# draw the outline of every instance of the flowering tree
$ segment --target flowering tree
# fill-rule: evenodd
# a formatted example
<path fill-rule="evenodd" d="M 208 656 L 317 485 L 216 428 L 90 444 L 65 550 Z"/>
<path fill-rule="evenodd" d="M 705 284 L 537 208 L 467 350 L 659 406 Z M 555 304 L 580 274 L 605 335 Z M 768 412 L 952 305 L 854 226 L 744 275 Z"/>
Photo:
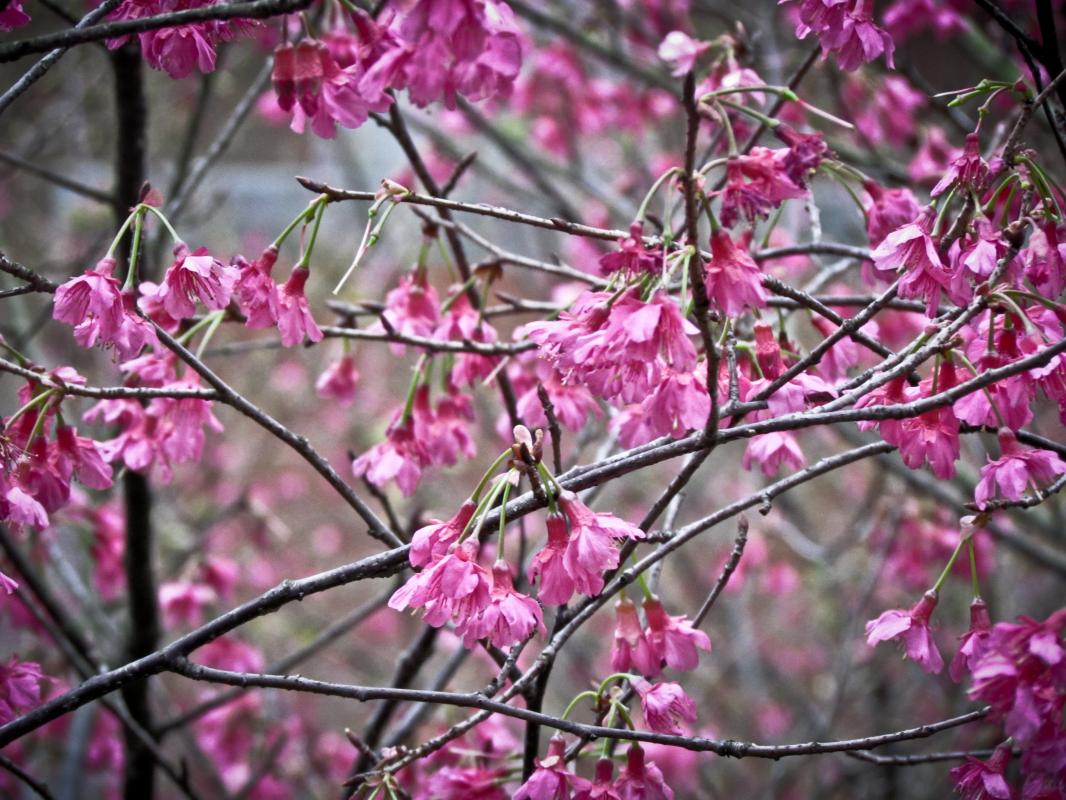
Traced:
<path fill-rule="evenodd" d="M 1052 0 L 789 0 L 745 6 L 701 0 L 528 3 L 524 0 L 104 0 L 82 16 L 55 2 L 0 2 L 0 61 L 16 64 L 2 97 L 0 365 L 8 402 L 0 433 L 0 790 L 5 796 L 485 798 L 860 797 L 1056 798 L 1066 796 L 1066 556 L 1056 495 L 1066 483 L 1066 194 L 1066 76 L 1059 44 L 1066 6 Z M 112 159 L 113 185 L 78 165 Z M 101 107 L 99 73 L 110 73 L 114 113 Z"/>

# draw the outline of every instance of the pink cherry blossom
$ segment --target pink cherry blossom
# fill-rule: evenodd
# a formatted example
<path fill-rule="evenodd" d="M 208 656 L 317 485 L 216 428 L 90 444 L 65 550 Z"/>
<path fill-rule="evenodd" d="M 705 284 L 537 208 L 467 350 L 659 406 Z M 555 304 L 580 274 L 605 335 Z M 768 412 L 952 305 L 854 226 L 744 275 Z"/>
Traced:
<path fill-rule="evenodd" d="M 596 596 L 604 588 L 603 573 L 616 567 L 619 561 L 619 552 L 614 540 L 625 539 L 638 540 L 644 538 L 644 532 L 625 521 L 617 518 L 613 514 L 592 512 L 573 492 L 563 492 L 559 498 L 559 505 L 569 524 L 570 537 L 563 559 L 564 566 L 573 581 L 577 591 L 589 596 Z"/>
<path fill-rule="evenodd" d="M 278 288 L 270 275 L 278 257 L 278 249 L 271 244 L 255 261 L 249 262 L 241 256 L 236 256 L 233 260 L 231 266 L 239 270 L 236 291 L 240 307 L 246 318 L 246 327 L 255 329 L 273 327 L 278 320 Z"/>
<path fill-rule="evenodd" d="M 610 757 L 602 757 L 597 760 L 594 773 L 594 780 L 590 781 L 580 778 L 575 778 L 575 791 L 573 795 L 573 800 L 623 800 L 616 789 L 614 778 L 614 763 Z"/>
<path fill-rule="evenodd" d="M 123 322 L 123 303 L 119 281 L 111 276 L 117 262 L 113 257 L 104 257 L 93 268 L 57 287 L 54 298 L 53 318 L 73 326 L 76 341 L 83 347 L 91 347 L 99 341 L 110 344 L 118 338 Z"/>
<path fill-rule="evenodd" d="M 295 266 L 286 282 L 278 288 L 278 315 L 277 322 L 283 347 L 292 347 L 306 340 L 315 344 L 323 339 L 323 334 L 312 317 L 304 290 L 305 285 L 310 273 L 305 266 Z"/>
<path fill-rule="evenodd" d="M 964 671 L 972 671 L 973 666 L 982 656 L 986 650 L 992 626 L 988 607 L 982 599 L 975 597 L 970 606 L 970 629 L 959 638 L 960 643 L 949 667 L 949 674 L 954 682 L 959 682 L 963 675 Z"/>
<path fill-rule="evenodd" d="M 38 705 L 41 701 L 40 682 L 46 679 L 39 664 L 20 660 L 17 656 L 11 656 L 6 663 L 0 663 L 0 726 Z"/>
<path fill-rule="evenodd" d="M 758 463 L 764 475 L 771 476 L 778 472 L 782 466 L 792 470 L 797 470 L 806 464 L 806 460 L 794 434 L 788 431 L 774 431 L 756 436 L 749 441 L 742 458 L 742 467 L 749 471 L 754 463 Z"/>
<path fill-rule="evenodd" d="M 874 182 L 867 180 L 863 185 L 870 198 L 863 204 L 866 212 L 868 239 L 871 247 L 876 247 L 882 243 L 888 234 L 914 221 L 921 210 L 913 192 L 906 187 L 886 189 Z"/>
<path fill-rule="evenodd" d="M 799 21 L 795 35 L 802 39 L 812 32 L 818 36 L 824 58 L 831 52 L 836 53 L 838 67 L 849 72 L 874 60 L 883 54 L 889 67 L 893 66 L 894 43 L 888 33 L 873 23 L 871 16 L 873 4 L 871 0 L 800 0 Z"/>
<path fill-rule="evenodd" d="M 11 596 L 19 586 L 18 582 L 2 572 L 0 572 L 0 589 L 6 594 Z"/>
<path fill-rule="evenodd" d="M 544 605 L 561 605 L 568 602 L 576 589 L 576 584 L 565 564 L 565 556 L 568 549 L 569 537 L 566 519 L 562 514 L 550 513 L 546 522 L 548 536 L 547 543 L 531 560 L 528 573 L 529 580 L 533 582 L 540 578 L 538 597 Z"/>
<path fill-rule="evenodd" d="M 634 677 L 630 682 L 639 696 L 645 723 L 649 730 L 661 733 L 683 735 L 682 722 L 694 722 L 697 717 L 696 703 L 687 695 L 679 684 L 668 682 L 652 684 L 642 678 Z"/>
<path fill-rule="evenodd" d="M 159 589 L 159 603 L 166 625 L 171 628 L 184 625 L 193 626 L 200 624 L 203 618 L 204 607 L 212 603 L 217 599 L 214 591 L 206 585 L 185 580 L 163 582 Z"/>
<path fill-rule="evenodd" d="M 967 756 L 964 764 L 950 770 L 956 793 L 964 800 L 1010 800 L 1015 796 L 1006 780 L 1004 773 L 1012 757 L 1011 746 L 1007 744 L 998 746 L 986 762 L 972 756 Z"/>
<path fill-rule="evenodd" d="M 952 163 L 947 171 L 931 192 L 931 197 L 937 197 L 949 189 L 956 186 L 964 190 L 970 190 L 980 195 L 984 190 L 990 174 L 989 164 L 980 156 L 980 140 L 978 134 L 971 132 L 966 135 L 963 153 L 956 159 Z"/>
<path fill-rule="evenodd" d="M 517 643 L 523 641 L 538 629 L 543 636 L 545 632 L 540 605 L 532 598 L 515 591 L 510 567 L 505 560 L 497 560 L 492 569 L 492 588 L 488 605 L 464 621 L 463 625 L 457 627 L 457 633 L 461 635 L 465 646 L 469 648 L 474 647 L 478 639 L 487 639 L 495 646 L 505 650 Z"/>
<path fill-rule="evenodd" d="M 898 639 L 904 649 L 906 656 L 920 665 L 925 672 L 933 674 L 939 673 L 943 667 L 943 661 L 933 639 L 929 625 L 930 618 L 937 604 L 937 594 L 930 590 L 909 610 L 892 609 L 884 612 L 875 620 L 868 621 L 866 626 L 867 644 L 873 646 L 880 642 Z"/>
<path fill-rule="evenodd" d="M 674 800 L 674 792 L 667 784 L 660 768 L 652 761 L 646 759 L 644 749 L 637 743 L 633 743 L 627 751 L 626 760 L 616 783 L 616 787 L 622 800 Z"/>
<path fill-rule="evenodd" d="M 412 577 L 391 596 L 388 605 L 395 610 L 424 609 L 423 617 L 426 623 L 438 628 L 453 618 L 459 625 L 464 625 L 491 602 L 491 582 L 489 573 L 476 563 L 477 545 L 471 539 L 459 545 L 453 545 L 445 555 Z"/>
<path fill-rule="evenodd" d="M 1066 610 L 1058 610 L 1042 622 L 1021 616 L 1018 623 L 999 623 L 993 626 L 986 642 L 983 654 L 971 666 L 972 686 L 968 693 L 971 698 L 989 704 L 992 708 L 992 720 L 1003 720 L 1006 733 L 1023 747 L 1037 738 L 1046 721 L 1061 729 L 1061 714 L 1066 701 L 1066 692 L 1062 691 L 1066 675 L 1066 650 L 1061 637 L 1066 626 Z"/>
<path fill-rule="evenodd" d="M 334 400 L 342 407 L 348 408 L 354 401 L 356 388 L 360 378 L 360 374 L 355 365 L 354 357 L 348 353 L 344 353 L 341 357 L 332 362 L 319 377 L 315 385 L 316 391 L 321 398 Z"/>
<path fill-rule="evenodd" d="M 682 76 L 693 70 L 696 61 L 701 55 L 709 50 L 711 43 L 695 40 L 682 31 L 671 31 L 663 40 L 658 49 L 658 55 L 671 69 L 673 76 Z"/>
<path fill-rule="evenodd" d="M 569 800 L 576 778 L 568 769 L 564 757 L 566 748 L 564 739 L 556 734 L 549 741 L 545 758 L 536 760 L 536 767 L 530 777 L 513 796 L 514 800 Z"/>
<path fill-rule="evenodd" d="M 432 338 L 440 323 L 440 302 L 436 290 L 427 282 L 425 273 L 416 271 L 403 277 L 398 287 L 387 293 L 385 301 L 385 309 L 382 316 L 392 329 L 401 334 L 426 338 Z M 401 344 L 393 343 L 389 346 L 395 354 L 402 355 L 406 348 Z M 380 322 L 371 327 L 372 330 L 386 331 Z"/>
<path fill-rule="evenodd" d="M 76 475 L 79 482 L 90 488 L 101 490 L 110 488 L 112 484 L 112 469 L 105 461 L 99 444 L 90 438 L 78 436 L 73 426 L 61 425 L 56 428 L 56 453 L 60 471 L 67 476 Z"/>
<path fill-rule="evenodd" d="M 616 618 L 611 656 L 611 668 L 617 672 L 628 672 L 633 664 L 635 654 L 641 646 L 645 646 L 643 629 L 635 605 L 628 598 L 624 597 L 615 603 Z"/>
<path fill-rule="evenodd" d="M 981 470 L 981 477 L 975 491 L 975 500 L 978 508 L 985 508 L 990 498 L 994 496 L 996 484 L 1005 499 L 1015 501 L 1020 499 L 1029 486 L 1039 487 L 1049 483 L 1066 473 L 1066 462 L 1049 450 L 1023 448 L 1011 431 L 1003 430 L 998 433 L 1001 457 L 995 460 L 990 459 Z"/>
<path fill-rule="evenodd" d="M 760 308 L 766 305 L 766 294 L 762 284 L 760 270 L 748 253 L 739 249 L 725 230 L 712 233 L 710 242 L 711 258 L 706 265 L 706 281 L 709 298 L 726 316 L 738 316 L 746 308 Z"/>
<path fill-rule="evenodd" d="M 694 627 L 685 615 L 672 616 L 667 614 L 659 598 L 645 598 L 643 605 L 648 626 L 644 636 L 650 658 L 644 657 L 637 658 L 637 665 L 646 676 L 653 677 L 659 674 L 663 663 L 675 670 L 686 671 L 695 669 L 698 665 L 698 650 L 711 651 L 710 638 L 702 631 Z M 638 655 L 642 652 L 638 646 Z"/>
<path fill-rule="evenodd" d="M 598 263 L 601 274 L 608 275 L 618 272 L 630 277 L 637 277 L 647 274 L 656 275 L 662 272 L 664 254 L 660 244 L 649 249 L 644 245 L 643 222 L 632 222 L 629 236 L 619 240 L 619 250 L 605 254 L 599 258 Z"/>
<path fill-rule="evenodd" d="M 185 243 L 179 243 L 174 250 L 174 261 L 167 271 L 158 291 L 164 310 L 176 321 L 195 315 L 197 299 L 211 310 L 221 310 L 228 304 L 240 272 L 234 267 L 224 265 L 204 248 L 191 252 Z"/>
<path fill-rule="evenodd" d="M 0 13 L 0 31 L 7 32 L 23 26 L 30 22 L 31 18 L 24 10 L 22 6 L 21 0 L 12 0 Z"/>
<path fill-rule="evenodd" d="M 471 499 L 467 499 L 452 518 L 446 521 L 436 520 L 418 529 L 413 535 L 408 559 L 411 565 L 417 567 L 423 567 L 445 555 L 451 545 L 457 540 L 470 521 L 476 508 L 476 503 Z"/>

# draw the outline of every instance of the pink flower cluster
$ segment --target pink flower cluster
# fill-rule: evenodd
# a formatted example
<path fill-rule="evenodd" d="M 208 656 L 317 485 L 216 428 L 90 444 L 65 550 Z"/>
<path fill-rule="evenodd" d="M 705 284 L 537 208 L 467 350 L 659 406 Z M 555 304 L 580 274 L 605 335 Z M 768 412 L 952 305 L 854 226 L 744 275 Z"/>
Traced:
<path fill-rule="evenodd" d="M 496 0 L 417 0 L 401 13 L 389 8 L 376 20 L 363 11 L 350 10 L 323 40 L 305 38 L 295 45 L 283 44 L 275 52 L 273 82 L 279 108 L 293 114 L 292 130 L 302 133 L 309 120 L 313 131 L 323 138 L 334 138 L 337 124 L 350 129 L 361 126 L 372 112 L 384 112 L 392 102 L 388 89 L 407 89 L 412 102 L 423 107 L 442 99 L 448 108 L 455 108 L 459 94 L 473 101 L 509 94 L 522 62 L 522 37 L 509 6 Z"/>
<path fill-rule="evenodd" d="M 872 0 L 800 0 L 799 21 L 795 35 L 802 40 L 812 32 L 818 37 L 824 57 L 833 52 L 841 69 L 851 71 L 884 55 L 889 68 L 893 66 L 894 43 L 888 33 L 872 21 Z M 779 0 L 783 3 L 793 0 Z"/>
<path fill-rule="evenodd" d="M 594 780 L 590 781 L 571 772 L 565 760 L 566 742 L 560 735 L 550 738 L 545 758 L 537 760 L 534 772 L 513 797 L 517 800 L 673 800 L 674 794 L 666 782 L 661 769 L 652 761 L 646 759 L 644 749 L 634 742 L 628 749 L 625 764 L 617 778 L 613 777 L 614 765 L 611 759 L 601 758 L 596 764 Z"/>
<path fill-rule="evenodd" d="M 981 647 L 980 653 L 969 663 L 972 682 L 969 692 L 970 698 L 992 706 L 992 718 L 1003 722 L 1005 732 L 1023 751 L 1022 764 L 1028 783 L 1056 785 L 1063 790 L 1062 779 L 1066 772 L 1066 729 L 1061 721 L 1066 704 L 1066 647 L 1063 642 L 1063 632 L 1066 627 L 1066 608 L 1053 613 L 1044 622 L 1021 616 L 1018 623 L 998 623 L 992 627 Z"/>
<path fill-rule="evenodd" d="M 18 397 L 24 408 L 16 418 L 3 418 L 0 435 L 0 520 L 45 529 L 49 523 L 48 515 L 65 506 L 71 498 L 71 484 L 74 479 L 88 488 L 102 490 L 112 486 L 112 470 L 108 464 L 106 446 L 89 438 L 80 436 L 75 428 L 62 420 L 59 413 L 59 399 L 55 397 L 38 400 L 47 390 L 35 381 L 20 387 Z M 50 383 L 85 385 L 85 379 L 70 367 L 61 367 L 46 375 Z"/>
<path fill-rule="evenodd" d="M 694 670 L 698 665 L 698 650 L 710 651 L 711 643 L 708 635 L 693 626 L 685 615 L 674 616 L 668 615 L 657 597 L 648 597 L 643 604 L 646 626 L 642 626 L 635 605 L 625 597 L 615 604 L 616 622 L 611 659 L 612 670 L 627 672 L 633 667 L 645 676 L 655 677 L 661 674 L 664 665 L 679 671 Z"/>
<path fill-rule="evenodd" d="M 219 43 L 230 41 L 239 35 L 249 33 L 259 23 L 249 20 L 212 20 L 162 28 L 137 34 L 143 58 L 152 68 L 166 72 L 172 79 L 180 79 L 188 76 L 195 68 L 206 74 L 214 71 L 216 63 L 216 49 Z M 135 20 L 188 9 L 215 6 L 215 0 L 125 0 L 122 4 L 108 16 L 108 20 Z M 108 40 L 107 44 L 110 49 L 115 49 L 125 44 L 130 38 L 126 36 Z"/>

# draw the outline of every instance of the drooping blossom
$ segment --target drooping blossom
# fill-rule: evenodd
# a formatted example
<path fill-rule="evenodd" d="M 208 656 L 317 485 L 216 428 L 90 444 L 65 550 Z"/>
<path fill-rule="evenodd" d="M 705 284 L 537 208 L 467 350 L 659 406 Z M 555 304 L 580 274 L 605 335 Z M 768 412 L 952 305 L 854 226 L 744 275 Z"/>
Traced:
<path fill-rule="evenodd" d="M 404 495 L 410 496 L 419 484 L 424 468 L 431 463 L 428 451 L 418 435 L 414 416 L 404 418 L 402 408 L 389 425 L 385 440 L 375 445 L 352 462 L 352 472 L 357 477 L 364 477 L 373 484 L 379 487 L 394 479 Z"/>
<path fill-rule="evenodd" d="M 641 404 L 643 426 L 649 439 L 665 435 L 679 438 L 690 430 L 701 428 L 705 425 L 711 410 L 710 398 L 699 375 L 667 368 L 662 371 L 659 382 Z"/>
<path fill-rule="evenodd" d="M 495 329 L 471 303 L 465 292 L 457 295 L 448 311 L 442 314 L 440 322 L 432 334 L 433 338 L 454 341 L 463 341 L 492 344 L 498 341 L 498 334 Z M 456 353 L 450 376 L 451 382 L 457 386 L 474 384 L 488 377 L 498 367 L 500 357 L 473 352 Z"/>
<path fill-rule="evenodd" d="M 559 497 L 559 505 L 569 524 L 570 536 L 563 558 L 564 567 L 573 581 L 577 591 L 588 596 L 598 595 L 603 589 L 603 572 L 613 569 L 619 564 L 619 551 L 614 541 L 624 539 L 639 540 L 644 538 L 644 531 L 609 513 L 593 512 L 573 492 L 565 491 Z"/>
<path fill-rule="evenodd" d="M 348 353 L 344 353 L 327 367 L 319 377 L 315 385 L 316 391 L 321 398 L 334 400 L 341 406 L 347 408 L 354 402 L 356 389 L 360 376 L 359 372 L 356 367 L 354 357 Z"/>
<path fill-rule="evenodd" d="M 901 427 L 900 455 L 905 464 L 912 469 L 919 469 L 923 463 L 928 463 L 933 473 L 942 480 L 948 480 L 955 475 L 955 463 L 960 456 L 959 422 L 951 406 L 941 406 L 904 420 Z M 956 373 L 950 356 L 941 362 L 938 374 L 937 392 L 947 391 L 957 383 Z M 923 381 L 919 388 L 919 397 L 930 396 L 933 392 L 932 381 Z"/>
<path fill-rule="evenodd" d="M 0 572 L 0 589 L 7 595 L 13 594 L 19 585 L 18 582 L 2 572 Z"/>
<path fill-rule="evenodd" d="M 700 57 L 710 49 L 711 43 L 694 39 L 682 31 L 671 31 L 663 40 L 659 46 L 657 52 L 658 56 L 670 67 L 674 76 L 682 76 L 694 69 L 695 63 Z"/>
<path fill-rule="evenodd" d="M 426 796 L 441 800 L 506 800 L 510 797 L 504 785 L 508 772 L 505 767 L 495 766 L 456 766 L 444 766 L 432 772 L 425 784 Z M 348 771 L 347 766 L 341 774 L 341 781 L 346 776 Z"/>
<path fill-rule="evenodd" d="M 687 695 L 679 684 L 670 682 L 663 682 L 652 684 L 642 678 L 634 677 L 630 683 L 639 696 L 644 720 L 648 729 L 655 732 L 680 735 L 684 733 L 680 723 L 685 722 L 690 723 L 696 721 L 697 713 L 695 702 Z"/>
<path fill-rule="evenodd" d="M 239 270 L 236 291 L 240 307 L 246 318 L 246 327 L 254 329 L 274 327 L 278 318 L 278 288 L 271 276 L 278 257 L 278 248 L 272 245 L 265 249 L 259 257 L 250 263 L 241 256 L 234 257 L 231 266 Z"/>
<path fill-rule="evenodd" d="M 931 234 L 934 218 L 933 209 L 927 208 L 919 214 L 917 219 L 888 234 L 873 252 L 872 257 L 875 269 L 892 273 L 902 268 L 903 272 L 899 287 L 899 296 L 906 298 L 921 298 L 927 302 L 926 314 L 930 317 L 935 316 L 942 293 L 951 290 L 952 275 L 941 259 Z"/>
<path fill-rule="evenodd" d="M 762 276 L 759 268 L 749 254 L 737 247 L 727 231 L 721 230 L 712 233 L 710 241 L 711 257 L 705 266 L 707 292 L 711 301 L 727 316 L 738 316 L 746 308 L 763 308 L 766 304 L 766 293 L 761 280 Z"/>
<path fill-rule="evenodd" d="M 784 122 L 773 129 L 773 134 L 788 146 L 788 152 L 775 157 L 787 178 L 797 187 L 806 187 L 808 179 L 817 171 L 828 151 L 828 147 L 821 133 L 800 133 Z"/>
<path fill-rule="evenodd" d="M 1006 780 L 1004 773 L 1012 757 L 1011 746 L 1008 742 L 997 747 L 987 761 L 983 761 L 973 756 L 966 756 L 965 763 L 952 769 L 950 773 L 954 786 L 955 792 L 959 794 L 963 800 L 1010 800 L 1015 796 Z"/>
<path fill-rule="evenodd" d="M 1016 501 L 1022 497 L 1027 488 L 1044 486 L 1066 473 L 1066 462 L 1050 450 L 1024 448 L 1019 444 L 1013 432 L 1002 429 L 998 435 L 1001 457 L 995 460 L 989 459 L 988 463 L 981 469 L 980 480 L 975 490 L 975 502 L 979 508 L 985 508 L 990 498 L 996 494 L 995 487 L 999 486 L 999 494 L 1007 500 Z"/>
<path fill-rule="evenodd" d="M 885 189 L 871 179 L 862 184 L 870 198 L 864 202 L 867 224 L 867 232 L 870 246 L 877 248 L 889 234 L 915 220 L 919 215 L 920 207 L 912 191 L 907 187 Z"/>
<path fill-rule="evenodd" d="M 624 596 L 614 604 L 616 617 L 611 654 L 611 668 L 617 672 L 628 672 L 633 664 L 636 651 L 642 646 L 646 647 L 644 641 L 644 633 L 636 607 L 632 601 Z"/>
<path fill-rule="evenodd" d="M 992 628 L 991 620 L 987 605 L 981 598 L 975 598 L 970 605 L 970 629 L 958 639 L 960 643 L 949 667 L 949 674 L 953 681 L 959 682 L 965 671 L 972 671 L 973 665 L 979 660 L 986 650 L 989 636 Z"/>
<path fill-rule="evenodd" d="M 686 671 L 695 669 L 698 665 L 698 650 L 711 651 L 710 638 L 702 631 L 694 627 L 685 615 L 674 616 L 667 614 L 660 600 L 653 597 L 645 599 L 643 605 L 647 626 L 642 641 L 638 642 L 633 661 L 645 676 L 654 677 L 661 673 L 663 663 L 675 670 Z"/>
<path fill-rule="evenodd" d="M 754 147 L 748 155 L 731 156 L 726 166 L 725 186 L 717 192 L 721 197 L 720 219 L 723 226 L 730 228 L 743 218 L 751 222 L 765 217 L 785 200 L 807 196 L 808 190 L 791 177 L 797 174 L 797 165 L 791 148 L 774 150 L 764 147 Z"/>
<path fill-rule="evenodd" d="M 592 782 L 582 778 L 575 779 L 575 791 L 573 795 L 573 800 L 623 800 L 616 788 L 616 783 L 614 779 L 614 761 L 608 757 L 602 757 L 597 759 Z"/>
<path fill-rule="evenodd" d="M 1050 219 L 1033 226 L 1023 255 L 1025 275 L 1040 292 L 1048 297 L 1058 297 L 1066 286 L 1066 236 L 1062 225 Z"/>
<path fill-rule="evenodd" d="M 228 304 L 239 276 L 239 271 L 234 267 L 225 265 L 209 254 L 205 247 L 191 252 L 185 243 L 179 243 L 174 250 L 174 261 L 168 269 L 158 290 L 158 296 L 165 311 L 175 320 L 181 320 L 195 315 L 197 299 L 210 310 L 221 310 Z"/>
<path fill-rule="evenodd" d="M 522 63 L 522 36 L 510 6 L 497 0 L 475 0 L 459 3 L 448 0 L 418 0 L 399 22 L 396 31 L 409 50 L 403 66 L 403 82 L 413 103 L 422 107 L 441 99 L 449 110 L 456 108 L 458 94 L 472 101 L 508 96 Z"/>
<path fill-rule="evenodd" d="M 423 609 L 424 622 L 438 628 L 452 619 L 463 625 L 491 602 L 491 580 L 488 572 L 477 563 L 477 543 L 469 539 L 458 545 L 453 545 L 446 554 L 412 577 L 392 595 L 388 603 L 389 607 L 401 611 L 408 608 Z"/>
<path fill-rule="evenodd" d="M 875 620 L 866 623 L 867 644 L 873 646 L 880 642 L 898 639 L 907 657 L 919 664 L 925 672 L 932 674 L 939 673 L 943 667 L 943 661 L 934 641 L 929 625 L 930 619 L 937 603 L 937 594 L 929 590 L 910 610 L 894 609 L 885 611 Z"/>
<path fill-rule="evenodd" d="M 985 190 L 990 173 L 990 166 L 980 155 L 980 139 L 976 132 L 966 134 L 962 155 L 955 159 L 945 174 L 931 191 L 931 196 L 935 198 L 954 186 L 966 191 L 972 191 L 979 195 Z"/>
<path fill-rule="evenodd" d="M 806 463 L 806 459 L 796 439 L 795 434 L 789 431 L 773 431 L 755 436 L 749 441 L 742 458 L 742 465 L 745 470 L 750 470 L 754 463 L 758 464 L 764 475 L 771 476 L 777 473 L 782 466 L 792 470 L 798 470 Z"/>
<path fill-rule="evenodd" d="M 440 323 L 440 302 L 436 290 L 428 283 L 424 272 L 416 271 L 403 277 L 399 286 L 387 293 L 382 317 L 395 332 L 410 336 L 432 338 Z M 403 344 L 391 343 L 389 348 L 397 355 L 402 355 L 405 350 Z M 369 328 L 375 331 L 385 331 L 383 324 L 379 322 Z"/>
<path fill-rule="evenodd" d="M 315 344 L 323 339 L 323 334 L 312 317 L 304 288 L 310 273 L 307 267 L 298 265 L 294 267 L 287 282 L 280 286 L 278 292 L 278 311 L 277 322 L 283 347 L 292 347 L 306 340 Z"/>
<path fill-rule="evenodd" d="M 0 725 L 5 724 L 39 704 L 41 700 L 40 682 L 46 679 L 39 664 L 20 660 L 17 656 L 11 656 L 6 663 L 0 663 Z"/>
<path fill-rule="evenodd" d="M 652 761 L 646 759 L 644 749 L 637 743 L 632 743 L 627 751 L 626 760 L 616 783 L 616 787 L 622 800 L 674 800 L 674 792 L 667 784 L 660 768 Z"/>
<path fill-rule="evenodd" d="M 219 43 L 228 41 L 259 24 L 250 20 L 208 20 L 178 25 L 169 26 L 137 34 L 142 55 L 151 68 L 167 72 L 172 79 L 186 78 L 195 68 L 205 74 L 214 71 L 216 64 L 216 48 Z M 214 0 L 126 0 L 107 19 L 112 20 L 134 20 L 187 9 L 215 6 Z M 108 48 L 114 49 L 124 44 L 130 37 L 122 36 L 106 40 Z"/>
<path fill-rule="evenodd" d="M 183 625 L 194 626 L 200 624 L 203 618 L 204 608 L 217 600 L 215 592 L 207 585 L 185 580 L 176 580 L 163 583 L 159 589 L 159 603 L 166 625 L 171 628 Z"/>
<path fill-rule="evenodd" d="M 544 605 L 561 605 L 567 603 L 573 595 L 576 587 L 574 581 L 566 567 L 564 561 L 568 546 L 569 536 L 565 517 L 558 513 L 550 513 L 547 518 L 546 524 L 548 536 L 547 542 L 543 548 L 535 554 L 530 563 L 528 573 L 529 581 L 534 582 L 540 578 L 538 597 Z"/>
<path fill-rule="evenodd" d="M 59 470 L 68 480 L 73 474 L 85 487 L 101 490 L 110 488 L 112 484 L 112 469 L 105 461 L 99 443 L 87 437 L 79 436 L 73 427 L 66 425 L 59 425 L 56 429 L 56 460 Z"/>
<path fill-rule="evenodd" d="M 348 128 L 357 128 L 365 122 L 371 110 L 384 111 L 388 105 L 388 96 L 368 97 L 360 88 L 360 80 L 363 74 L 362 64 L 356 62 L 344 69 L 338 64 L 326 43 L 306 37 L 294 45 L 285 42 L 275 50 L 272 78 L 278 106 L 284 111 L 293 113 L 292 130 L 302 134 L 309 119 L 314 132 L 322 138 L 333 139 L 336 135 L 336 123 Z"/>
<path fill-rule="evenodd" d="M 529 637 L 535 630 L 545 633 L 540 605 L 532 598 L 515 590 L 510 566 L 502 559 L 496 561 L 492 568 L 492 586 L 488 605 L 472 616 L 464 620 L 462 625 L 457 627 L 457 633 L 461 636 L 466 647 L 471 648 L 481 639 L 487 639 L 495 646 L 505 650 Z"/>
<path fill-rule="evenodd" d="M 452 518 L 446 521 L 436 520 L 418 529 L 413 535 L 408 558 L 411 566 L 422 567 L 445 556 L 451 544 L 455 543 L 470 521 L 476 508 L 476 504 L 473 499 L 466 499 Z"/>
<path fill-rule="evenodd" d="M 991 720 L 1003 720 L 1006 733 L 1020 746 L 1027 747 L 1043 733 L 1047 723 L 1062 736 L 1062 714 L 1066 701 L 1066 649 L 1061 638 L 1066 627 L 1066 608 L 1055 612 L 1042 622 L 1022 616 L 1017 623 L 996 623 L 986 641 L 984 652 L 971 667 L 972 684 L 968 696 L 992 706 Z"/>
<path fill-rule="evenodd" d="M 602 255 L 598 262 L 600 273 L 607 276 L 617 272 L 629 277 L 639 277 L 647 274 L 652 275 L 660 274 L 663 268 L 664 253 L 660 244 L 648 249 L 644 244 L 643 223 L 638 221 L 631 224 L 629 236 L 619 240 L 619 250 Z"/>
<path fill-rule="evenodd" d="M 799 16 L 800 22 L 795 31 L 797 38 L 803 39 L 812 32 L 818 36 L 824 59 L 831 52 L 835 53 L 838 67 L 849 72 L 884 55 L 888 67 L 893 67 L 894 43 L 888 33 L 872 21 L 872 0 L 800 0 Z"/>
<path fill-rule="evenodd" d="M 645 303 L 636 289 L 617 297 L 605 292 L 583 292 L 567 311 L 561 313 L 557 319 L 532 323 L 525 326 L 525 334 L 538 344 L 541 353 L 560 373 L 564 381 L 576 381 L 587 386 L 597 395 L 606 399 L 620 397 L 626 402 L 633 402 L 646 396 L 657 384 L 666 367 L 688 372 L 696 365 L 696 350 L 690 339 L 698 330 L 683 317 L 675 301 L 662 292 L 657 293 Z"/>
<path fill-rule="evenodd" d="M 530 777 L 513 796 L 514 800 L 571 800 L 571 790 L 575 784 L 576 777 L 568 769 L 565 759 L 566 741 L 558 733 L 549 740 L 545 759 L 536 759 L 536 767 Z"/>
<path fill-rule="evenodd" d="M 0 13 L 0 31 L 8 32 L 25 25 L 32 19 L 23 9 L 21 0 L 12 0 L 7 5 Z"/>
<path fill-rule="evenodd" d="M 76 341 L 83 347 L 91 347 L 99 341 L 109 343 L 116 339 L 122 324 L 123 308 L 119 281 L 111 275 L 118 261 L 112 257 L 104 257 L 93 268 L 57 287 L 54 297 L 53 318 L 73 326 Z"/>

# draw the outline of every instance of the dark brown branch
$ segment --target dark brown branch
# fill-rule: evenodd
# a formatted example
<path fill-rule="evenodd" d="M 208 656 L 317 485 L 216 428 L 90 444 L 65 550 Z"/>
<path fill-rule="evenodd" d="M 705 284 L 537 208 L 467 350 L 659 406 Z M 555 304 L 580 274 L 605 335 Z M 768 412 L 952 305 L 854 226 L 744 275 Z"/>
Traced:
<path fill-rule="evenodd" d="M 68 49 L 76 45 L 199 22 L 235 19 L 262 19 L 298 11 L 310 5 L 311 0 L 252 0 L 251 2 L 210 5 L 137 19 L 122 20 L 66 30 L 0 46 L 0 63 L 14 61 L 31 54 L 47 52 L 57 48 Z"/>

